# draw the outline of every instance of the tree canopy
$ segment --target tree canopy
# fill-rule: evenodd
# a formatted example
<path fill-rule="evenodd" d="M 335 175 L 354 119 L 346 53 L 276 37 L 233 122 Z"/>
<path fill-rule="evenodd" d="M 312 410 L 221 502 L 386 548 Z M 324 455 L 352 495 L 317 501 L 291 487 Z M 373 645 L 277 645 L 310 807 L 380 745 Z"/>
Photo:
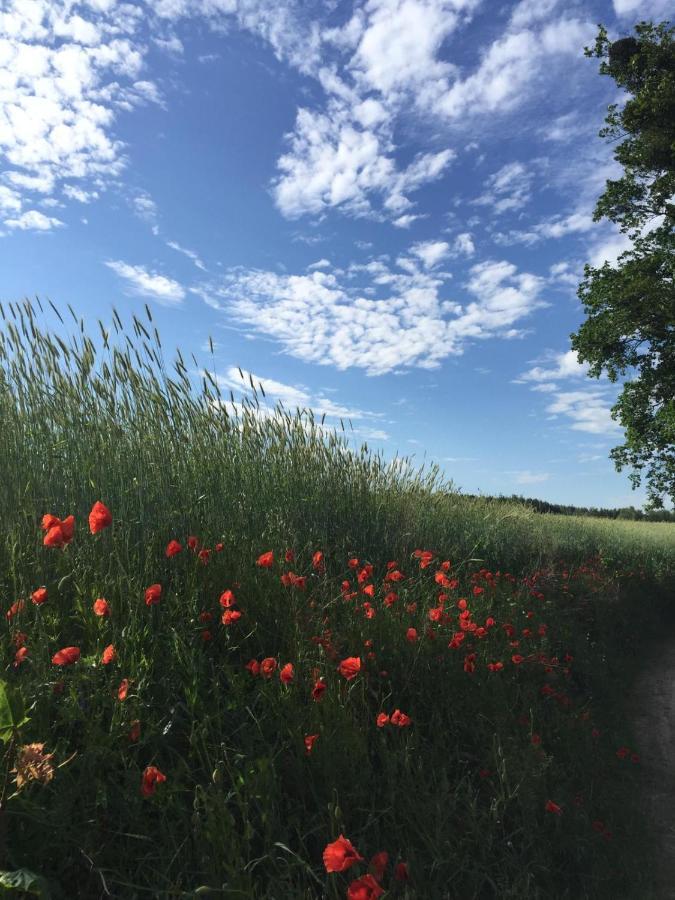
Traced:
<path fill-rule="evenodd" d="M 651 506 L 661 508 L 666 497 L 675 503 L 675 62 L 674 28 L 666 22 L 658 24 L 643 22 L 635 26 L 635 35 L 611 42 L 604 26 L 600 26 L 594 47 L 586 49 L 586 56 L 601 58 L 600 73 L 611 77 L 628 95 L 625 103 L 610 105 L 600 136 L 615 141 L 614 158 L 624 169 L 622 177 L 608 181 L 594 211 L 594 220 L 609 219 L 631 240 L 631 247 L 620 255 L 615 266 L 606 261 L 599 269 L 586 264 L 578 293 L 588 317 L 571 339 L 580 360 L 590 363 L 589 375 L 599 377 L 605 372 L 612 382 L 622 379 L 622 389 L 611 414 L 625 430 L 625 442 L 610 452 L 618 470 L 629 467 L 634 488 L 644 483 Z"/>

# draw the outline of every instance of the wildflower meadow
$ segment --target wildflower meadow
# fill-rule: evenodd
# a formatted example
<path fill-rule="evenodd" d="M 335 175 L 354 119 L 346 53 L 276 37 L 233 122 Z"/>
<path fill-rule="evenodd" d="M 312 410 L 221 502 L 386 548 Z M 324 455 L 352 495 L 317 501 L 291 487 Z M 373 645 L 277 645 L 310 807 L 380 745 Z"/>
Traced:
<path fill-rule="evenodd" d="M 374 900 L 378 898 L 649 898 L 653 852 L 639 808 L 641 762 L 623 702 L 651 635 L 668 621 L 675 568 L 674 526 L 543 515 L 519 505 L 462 496 L 436 472 L 352 446 L 349 429 L 329 431 L 307 411 L 271 408 L 255 383 L 243 405 L 223 395 L 206 361 L 165 358 L 150 312 L 125 326 L 117 314 L 95 327 L 38 300 L 0 307 L 0 599 L 4 605 L 3 672 L 0 688 L 0 885 L 8 895 L 65 898 L 199 897 Z"/>

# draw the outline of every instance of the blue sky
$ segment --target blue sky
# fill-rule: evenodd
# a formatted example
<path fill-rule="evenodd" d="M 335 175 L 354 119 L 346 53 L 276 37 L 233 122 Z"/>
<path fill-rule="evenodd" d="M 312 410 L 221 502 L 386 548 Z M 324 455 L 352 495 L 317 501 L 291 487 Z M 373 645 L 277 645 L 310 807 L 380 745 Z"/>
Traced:
<path fill-rule="evenodd" d="M 478 0 L 161 0 L 151 3 L 104 0 L 1 0 L 0 10 L 0 300 L 46 297 L 92 320 L 109 321 L 113 304 L 124 317 L 150 303 L 166 349 L 179 345 L 215 369 L 224 386 L 239 390 L 238 366 L 261 381 L 270 399 L 313 408 L 330 423 L 349 416 L 357 443 L 435 463 L 466 492 L 521 494 L 581 505 L 640 505 L 644 496 L 615 471 L 606 454 L 622 437 L 609 415 L 617 387 L 587 378 L 570 349 L 569 335 L 584 319 L 575 291 L 586 262 L 614 261 L 627 242 L 609 223 L 592 223 L 593 205 L 607 178 L 619 174 L 609 147 L 597 135 L 609 103 L 621 100 L 614 85 L 583 53 L 602 21 L 614 36 L 627 34 L 641 17 L 665 18 L 668 4 L 660 0 L 482 2 Z M 216 344 L 213 361 L 203 352 L 209 334 Z"/>

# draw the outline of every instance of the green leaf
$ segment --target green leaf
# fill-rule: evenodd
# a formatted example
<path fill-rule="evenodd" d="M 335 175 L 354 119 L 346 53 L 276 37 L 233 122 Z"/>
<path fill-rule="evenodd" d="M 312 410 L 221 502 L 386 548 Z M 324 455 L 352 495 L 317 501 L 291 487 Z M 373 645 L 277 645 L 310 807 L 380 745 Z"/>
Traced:
<path fill-rule="evenodd" d="M 5 896 L 15 892 L 21 892 L 35 896 L 43 900 L 50 900 L 51 895 L 47 881 L 43 877 L 32 872 L 26 869 L 20 869 L 11 872 L 5 871 L 0 871 L 0 896 Z"/>
<path fill-rule="evenodd" d="M 4 742 L 10 739 L 14 731 L 27 721 L 22 697 L 19 691 L 10 687 L 5 681 L 0 680 L 0 739 Z"/>

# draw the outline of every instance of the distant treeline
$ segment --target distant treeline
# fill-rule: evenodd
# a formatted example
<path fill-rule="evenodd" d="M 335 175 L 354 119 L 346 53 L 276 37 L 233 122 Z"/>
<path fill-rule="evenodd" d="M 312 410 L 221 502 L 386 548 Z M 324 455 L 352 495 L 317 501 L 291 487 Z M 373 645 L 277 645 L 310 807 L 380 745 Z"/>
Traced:
<path fill-rule="evenodd" d="M 500 496 L 495 498 L 496 500 L 510 503 L 516 502 L 532 508 L 541 513 L 551 513 L 563 515 L 595 517 L 599 518 L 657 522 L 666 522 L 675 523 L 675 512 L 663 509 L 659 510 L 643 511 L 632 506 L 619 508 L 610 508 L 582 507 L 552 503 L 547 501 L 512 494 L 511 496 Z"/>

